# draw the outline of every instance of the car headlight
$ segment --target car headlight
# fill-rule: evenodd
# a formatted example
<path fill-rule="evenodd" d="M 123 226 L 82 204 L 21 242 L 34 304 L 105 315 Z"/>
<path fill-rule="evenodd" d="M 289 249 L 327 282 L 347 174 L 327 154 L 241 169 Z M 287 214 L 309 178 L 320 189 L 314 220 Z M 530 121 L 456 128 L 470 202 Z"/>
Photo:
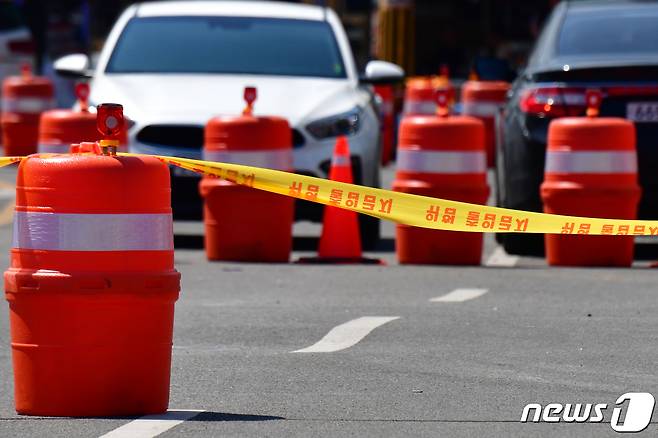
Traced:
<path fill-rule="evenodd" d="M 311 135 L 317 139 L 322 139 L 344 135 L 350 135 L 355 134 L 359 130 L 361 122 L 362 114 L 361 108 L 357 107 L 347 112 L 315 121 L 307 124 L 306 129 Z"/>

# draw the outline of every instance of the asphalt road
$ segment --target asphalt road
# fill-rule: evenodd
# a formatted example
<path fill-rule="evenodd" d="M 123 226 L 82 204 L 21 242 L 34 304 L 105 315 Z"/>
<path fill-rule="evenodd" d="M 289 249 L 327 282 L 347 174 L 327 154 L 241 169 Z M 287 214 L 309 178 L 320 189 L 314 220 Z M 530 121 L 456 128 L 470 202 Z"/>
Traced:
<path fill-rule="evenodd" d="M 541 259 L 506 257 L 488 236 L 483 259 L 489 266 L 467 268 L 398 266 L 391 250 L 370 254 L 387 260 L 387 266 L 339 266 L 208 263 L 201 249 L 176 250 L 176 264 L 183 277 L 182 292 L 176 310 L 170 409 L 206 411 L 174 426 L 165 421 L 193 415 L 174 411 L 163 420 L 34 418 L 15 415 L 7 311 L 0 311 L 0 436 L 97 437 L 120 428 L 125 433 L 142 426 L 169 428 L 161 436 L 397 436 L 596 437 L 617 435 L 610 427 L 610 408 L 602 424 L 548 423 L 519 423 L 523 409 L 527 403 L 606 403 L 613 407 L 618 396 L 627 392 L 658 393 L 656 329 L 658 325 L 657 276 L 645 261 L 629 269 L 549 269 Z M 0 265 L 7 266 L 12 226 L 0 219 Z M 176 223 L 177 234 L 194 234 L 200 230 L 198 224 Z M 9 191 L 0 184 L 0 212 L 13 203 Z M 318 227 L 301 224 L 294 229 L 297 236 L 317 234 Z M 641 436 L 658 436 L 658 424 L 653 421 Z M 12 171 L 2 170 L 0 180 L 11 183 Z M 321 352 L 342 346 L 357 341 L 353 346 L 332 352 Z M 393 226 L 384 226 L 385 237 L 392 238 Z M 305 348 L 317 352 L 294 352 Z M 307 253 L 295 252 L 293 259 Z"/>

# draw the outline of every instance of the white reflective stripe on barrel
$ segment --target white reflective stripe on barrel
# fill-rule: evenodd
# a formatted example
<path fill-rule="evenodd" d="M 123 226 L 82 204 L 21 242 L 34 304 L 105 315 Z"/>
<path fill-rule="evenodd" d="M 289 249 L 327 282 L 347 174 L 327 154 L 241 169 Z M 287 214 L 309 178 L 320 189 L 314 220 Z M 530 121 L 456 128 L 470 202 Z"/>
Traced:
<path fill-rule="evenodd" d="M 634 151 L 605 152 L 595 151 L 578 152 L 568 151 L 548 151 L 546 157 L 545 172 L 552 173 L 603 174 L 612 174 L 617 173 L 628 174 L 637 173 L 637 157 Z"/>
<path fill-rule="evenodd" d="M 350 157 L 346 156 L 336 155 L 332 157 L 331 164 L 334 166 L 351 166 L 351 161 Z"/>
<path fill-rule="evenodd" d="M 68 153 L 70 150 L 70 144 L 66 143 L 61 143 L 57 144 L 53 143 L 38 143 L 38 153 Z"/>
<path fill-rule="evenodd" d="M 54 108 L 54 99 L 50 98 L 30 97 L 11 98 L 7 97 L 2 99 L 2 111 L 5 112 L 30 113 L 40 113 L 50 109 Z"/>
<path fill-rule="evenodd" d="M 403 111 L 404 114 L 414 115 L 415 114 L 436 114 L 437 108 L 436 103 L 430 100 L 422 101 L 415 101 L 405 101 Z"/>
<path fill-rule="evenodd" d="M 486 153 L 482 151 L 461 152 L 445 151 L 433 151 L 409 149 L 398 149 L 397 164 L 397 170 L 401 171 L 427 173 L 450 174 L 477 173 L 482 173 L 486 172 Z"/>
<path fill-rule="evenodd" d="M 499 110 L 503 104 L 499 102 L 487 101 L 483 101 L 479 102 L 463 102 L 463 114 L 475 116 L 486 117 L 494 117 Z"/>
<path fill-rule="evenodd" d="M 114 251 L 173 250 L 173 223 L 171 214 L 70 214 L 35 212 L 15 212 L 14 217 L 13 237 L 12 248 L 35 250 L 79 251 Z"/>
<path fill-rule="evenodd" d="M 293 159 L 292 150 L 288 149 L 276 149 L 272 150 L 244 151 L 237 151 L 215 150 L 211 151 L 203 150 L 203 159 L 209 161 L 239 164 L 257 167 L 288 171 L 293 169 Z"/>

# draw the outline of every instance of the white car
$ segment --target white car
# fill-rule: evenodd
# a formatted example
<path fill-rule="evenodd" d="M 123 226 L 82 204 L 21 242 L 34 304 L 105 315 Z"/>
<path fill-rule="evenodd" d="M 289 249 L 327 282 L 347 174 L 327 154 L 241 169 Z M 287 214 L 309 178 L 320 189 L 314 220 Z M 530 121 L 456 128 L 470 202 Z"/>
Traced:
<path fill-rule="evenodd" d="M 363 77 L 359 77 L 347 38 L 339 19 L 332 10 L 317 6 L 270 2 L 234 1 L 174 1 L 137 4 L 128 8 L 120 17 L 109 35 L 93 72 L 87 71 L 89 60 L 83 55 L 70 55 L 55 62 L 56 71 L 64 75 L 84 75 L 86 71 L 92 78 L 90 103 L 114 102 L 123 104 L 126 115 L 135 123 L 128 132 L 131 152 L 200 158 L 203 141 L 203 128 L 209 119 L 219 114 L 239 114 L 244 107 L 243 92 L 246 86 L 257 86 L 256 115 L 277 115 L 288 120 L 293 130 L 295 172 L 326 178 L 336 137 L 343 134 L 347 135 L 354 164 L 355 182 L 370 186 L 379 186 L 380 122 L 370 83 L 402 80 L 403 71 L 395 65 L 379 61 L 370 62 Z M 197 179 L 175 172 L 173 186 L 173 205 L 178 218 L 186 215 L 185 205 L 198 209 Z M 378 234 L 378 222 L 365 216 L 362 225 L 364 246 Z M 298 217 L 320 220 L 320 209 L 298 204 Z"/>

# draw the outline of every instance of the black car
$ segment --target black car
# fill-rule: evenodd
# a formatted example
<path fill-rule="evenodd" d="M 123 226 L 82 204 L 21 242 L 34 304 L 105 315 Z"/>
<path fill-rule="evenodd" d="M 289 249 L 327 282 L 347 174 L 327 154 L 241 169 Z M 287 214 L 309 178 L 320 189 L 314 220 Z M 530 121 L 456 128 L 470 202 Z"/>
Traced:
<path fill-rule="evenodd" d="M 604 0 L 561 2 L 548 19 L 525 68 L 513 84 L 507 103 L 497 124 L 500 129 L 496 170 L 497 204 L 502 207 L 530 211 L 542 211 L 539 187 L 543 179 L 548 124 L 557 117 L 586 115 L 585 93 L 588 88 L 596 88 L 604 93 L 599 115 L 627 118 L 634 121 L 636 125 L 640 183 L 644 191 L 639 208 L 639 219 L 658 219 L 658 1 Z M 498 234 L 499 241 L 508 253 L 540 255 L 543 251 L 543 235 Z"/>

